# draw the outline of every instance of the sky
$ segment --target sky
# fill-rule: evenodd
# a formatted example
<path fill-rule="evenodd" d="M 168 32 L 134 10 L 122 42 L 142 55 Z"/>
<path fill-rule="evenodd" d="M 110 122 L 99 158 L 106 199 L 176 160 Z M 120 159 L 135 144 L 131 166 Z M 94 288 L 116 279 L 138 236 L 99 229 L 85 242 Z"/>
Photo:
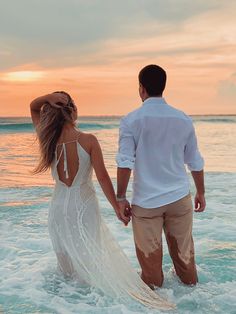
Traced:
<path fill-rule="evenodd" d="M 168 103 L 189 114 L 236 114 L 236 0 L 228 0 L 119 0 L 0 0 L 0 116 L 29 116 L 29 103 L 36 97 L 60 90 L 68 91 L 77 103 L 79 115 L 123 115 L 142 105 L 138 93 L 138 73 L 146 64 L 158 64 L 167 71 L 167 85 L 164 96 Z"/>

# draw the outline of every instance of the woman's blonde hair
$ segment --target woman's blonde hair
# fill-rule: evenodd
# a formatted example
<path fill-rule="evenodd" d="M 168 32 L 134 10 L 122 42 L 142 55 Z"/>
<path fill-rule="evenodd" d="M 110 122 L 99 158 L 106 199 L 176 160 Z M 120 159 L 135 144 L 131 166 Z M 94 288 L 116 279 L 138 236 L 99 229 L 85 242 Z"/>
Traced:
<path fill-rule="evenodd" d="M 38 164 L 33 171 L 34 174 L 44 172 L 50 168 L 54 159 L 55 155 L 56 146 L 61 134 L 64 124 L 69 122 L 70 123 L 75 124 L 73 113 L 76 109 L 76 107 L 70 95 L 63 91 L 62 90 L 54 93 L 62 93 L 68 97 L 68 102 L 66 105 L 59 102 L 54 105 L 46 103 L 41 107 L 40 116 L 40 120 L 37 126 L 37 136 L 39 141 L 40 151 L 40 159 Z"/>

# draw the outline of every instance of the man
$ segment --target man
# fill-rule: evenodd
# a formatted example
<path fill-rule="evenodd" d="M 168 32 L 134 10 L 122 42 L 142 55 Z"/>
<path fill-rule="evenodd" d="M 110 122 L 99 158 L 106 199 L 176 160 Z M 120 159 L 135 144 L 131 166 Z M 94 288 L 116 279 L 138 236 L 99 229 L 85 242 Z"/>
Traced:
<path fill-rule="evenodd" d="M 139 72 L 139 93 L 143 103 L 141 107 L 130 113 L 121 120 L 120 127 L 119 150 L 117 156 L 117 198 L 122 212 L 129 212 L 129 204 L 126 198 L 126 192 L 131 172 L 133 169 L 132 224 L 137 257 L 142 269 L 141 276 L 144 282 L 152 288 L 162 285 L 164 278 L 162 268 L 162 229 L 164 229 L 170 255 L 174 265 L 176 273 L 183 283 L 195 285 L 198 281 L 194 255 L 194 246 L 192 236 L 192 225 L 193 215 L 188 176 L 185 169 L 185 163 L 190 170 L 196 186 L 195 207 L 195 212 L 201 212 L 205 210 L 203 159 L 198 150 L 196 137 L 192 121 L 187 115 L 167 104 L 162 96 L 166 83 L 166 72 L 160 67 L 156 65 L 148 65 Z"/>

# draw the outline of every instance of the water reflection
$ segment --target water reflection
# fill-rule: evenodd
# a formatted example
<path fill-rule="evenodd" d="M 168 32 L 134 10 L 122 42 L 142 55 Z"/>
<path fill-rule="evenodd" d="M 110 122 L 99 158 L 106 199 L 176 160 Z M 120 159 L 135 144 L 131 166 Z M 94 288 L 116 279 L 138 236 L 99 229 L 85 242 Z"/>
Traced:
<path fill-rule="evenodd" d="M 1 181 L 1 186 L 17 187 L 24 186 L 53 186 L 53 181 L 49 173 L 34 175 L 31 172 L 38 160 L 38 144 L 36 140 L 35 134 L 31 132 L 25 133 L 16 133 L 0 134 L 0 149 L 1 161 L 0 165 Z M 198 121 L 195 125 L 200 149 L 205 159 L 205 171 L 228 172 L 236 172 L 236 147 L 235 143 L 236 133 L 236 123 L 228 123 L 222 122 L 212 123 L 204 121 Z M 117 150 L 118 134 L 118 128 L 112 129 L 100 129 L 93 132 L 99 138 L 104 155 L 105 163 L 112 178 L 116 177 L 116 167 L 115 158 Z"/>

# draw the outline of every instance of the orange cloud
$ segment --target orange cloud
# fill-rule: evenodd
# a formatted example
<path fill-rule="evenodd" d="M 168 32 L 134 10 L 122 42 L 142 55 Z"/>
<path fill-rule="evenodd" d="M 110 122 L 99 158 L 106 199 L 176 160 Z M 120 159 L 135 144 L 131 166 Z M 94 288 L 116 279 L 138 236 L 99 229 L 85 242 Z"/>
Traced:
<path fill-rule="evenodd" d="M 0 80 L 6 81 L 9 82 L 31 82 L 39 80 L 45 76 L 45 73 L 41 71 L 16 71 L 14 72 L 8 72 L 1 75 Z"/>
<path fill-rule="evenodd" d="M 106 37 L 96 50 L 96 43 L 91 44 L 91 50 L 83 47 L 77 51 L 73 45 L 66 47 L 66 60 L 70 66 L 64 63 L 63 48 L 60 56 L 56 55 L 54 60 L 50 59 L 52 55 L 48 55 L 47 65 L 42 66 L 41 59 L 31 64 L 23 64 L 0 73 L 0 115 L 16 115 L 20 116 L 29 115 L 28 105 L 31 100 L 37 96 L 59 90 L 64 90 L 70 93 L 77 103 L 80 115 L 101 115 L 124 114 L 140 105 L 137 77 L 139 70 L 147 64 L 154 63 L 160 64 L 167 70 L 168 78 L 167 90 L 165 94 L 167 101 L 190 114 L 219 114 L 236 113 L 235 82 L 231 83 L 233 74 L 235 70 L 236 40 L 235 36 L 236 26 L 233 10 L 229 4 L 220 10 L 212 10 L 203 12 L 176 24 L 176 28 L 162 20 L 147 19 L 145 25 L 137 23 L 133 26 L 136 30 L 135 36 Z M 227 93 L 231 97 L 224 97 Z"/>

